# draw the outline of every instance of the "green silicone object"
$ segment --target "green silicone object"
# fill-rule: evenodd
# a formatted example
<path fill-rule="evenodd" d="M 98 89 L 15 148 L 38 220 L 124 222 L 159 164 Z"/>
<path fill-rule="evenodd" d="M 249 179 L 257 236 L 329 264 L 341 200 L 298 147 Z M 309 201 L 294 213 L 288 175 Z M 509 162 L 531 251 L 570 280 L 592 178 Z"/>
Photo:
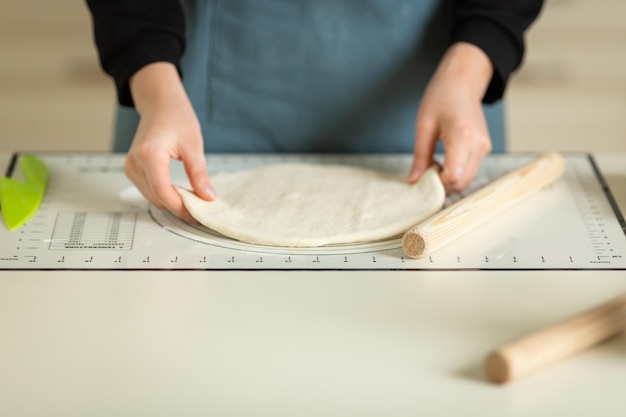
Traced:
<path fill-rule="evenodd" d="M 48 181 L 48 170 L 45 164 L 40 160 L 33 156 L 21 156 L 19 162 L 25 181 L 16 180 L 9 178 L 0 178 L 0 209 L 6 222 L 8 228 L 11 232 L 23 225 L 29 218 L 35 214 L 44 196 Z"/>

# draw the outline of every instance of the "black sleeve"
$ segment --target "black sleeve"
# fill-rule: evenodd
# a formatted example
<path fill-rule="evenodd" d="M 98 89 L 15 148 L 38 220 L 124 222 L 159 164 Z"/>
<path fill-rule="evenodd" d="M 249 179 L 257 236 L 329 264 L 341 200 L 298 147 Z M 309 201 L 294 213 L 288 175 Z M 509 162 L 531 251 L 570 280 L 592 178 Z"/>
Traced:
<path fill-rule="evenodd" d="M 537 17 L 543 4 L 543 0 L 458 0 L 452 36 L 452 43 L 461 41 L 471 43 L 482 49 L 489 57 L 494 67 L 494 74 L 483 99 L 484 103 L 491 103 L 499 99 L 503 96 L 508 79 L 512 72 L 518 68 L 522 61 L 525 49 L 524 34 L 526 30 Z"/>
<path fill-rule="evenodd" d="M 128 82 L 133 74 L 146 65 L 156 62 L 171 62 L 180 70 L 180 60 L 185 47 L 185 22 L 182 8 L 179 0 L 86 0 L 92 16 L 94 35 L 101 65 L 104 71 L 113 77 L 117 90 L 119 104 L 130 106 L 134 105 Z"/>

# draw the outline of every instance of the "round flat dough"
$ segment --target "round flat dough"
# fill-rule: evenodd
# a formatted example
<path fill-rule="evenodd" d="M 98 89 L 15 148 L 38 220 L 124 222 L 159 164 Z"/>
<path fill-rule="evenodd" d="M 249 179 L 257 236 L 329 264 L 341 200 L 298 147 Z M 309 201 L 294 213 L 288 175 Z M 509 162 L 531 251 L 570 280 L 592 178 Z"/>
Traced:
<path fill-rule="evenodd" d="M 245 171 L 218 175 L 212 178 L 212 184 L 219 198 L 211 203 L 201 199 L 188 189 L 176 186 L 185 205 L 194 218 L 207 227 L 229 237 L 248 243 L 273 246 L 292 247 L 314 247 L 328 245 L 375 241 L 401 235 L 410 228 L 441 209 L 445 198 L 445 191 L 435 167 L 428 169 L 417 184 L 408 184 L 404 173 L 392 173 L 350 166 L 288 163 L 272 165 Z"/>

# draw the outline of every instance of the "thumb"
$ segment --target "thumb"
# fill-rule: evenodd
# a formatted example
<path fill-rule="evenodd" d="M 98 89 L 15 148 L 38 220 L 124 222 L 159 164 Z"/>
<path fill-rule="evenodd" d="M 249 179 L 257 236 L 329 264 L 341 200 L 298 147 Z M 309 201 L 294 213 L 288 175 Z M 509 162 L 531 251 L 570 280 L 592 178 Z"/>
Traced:
<path fill-rule="evenodd" d="M 415 183 L 432 163 L 439 132 L 436 123 L 425 123 L 418 121 L 416 129 L 416 138 L 414 150 L 414 154 L 412 166 L 410 170 L 408 179 L 409 183 Z"/>
<path fill-rule="evenodd" d="M 185 170 L 194 192 L 203 199 L 210 201 L 216 200 L 216 193 L 212 186 L 207 172 L 206 161 L 203 153 L 186 154 L 183 157 L 183 163 Z"/>

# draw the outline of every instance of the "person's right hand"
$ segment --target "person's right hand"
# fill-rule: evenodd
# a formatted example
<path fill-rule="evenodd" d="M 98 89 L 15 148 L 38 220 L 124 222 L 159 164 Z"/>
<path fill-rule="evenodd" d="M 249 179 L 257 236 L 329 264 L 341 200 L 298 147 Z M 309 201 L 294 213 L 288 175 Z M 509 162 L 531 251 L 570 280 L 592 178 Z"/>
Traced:
<path fill-rule="evenodd" d="M 198 196 L 209 201 L 215 200 L 215 193 L 211 185 L 207 172 L 200 124 L 183 87 L 176 68 L 170 63 L 153 63 L 139 70 L 130 80 L 130 86 L 137 110 L 140 115 L 140 122 L 126 159 L 125 170 L 127 176 L 147 199 L 158 208 L 167 210 L 186 221 L 195 222 L 183 204 L 182 199 L 173 187 L 170 175 L 170 160 L 174 159 L 182 161 L 193 190 Z"/>

